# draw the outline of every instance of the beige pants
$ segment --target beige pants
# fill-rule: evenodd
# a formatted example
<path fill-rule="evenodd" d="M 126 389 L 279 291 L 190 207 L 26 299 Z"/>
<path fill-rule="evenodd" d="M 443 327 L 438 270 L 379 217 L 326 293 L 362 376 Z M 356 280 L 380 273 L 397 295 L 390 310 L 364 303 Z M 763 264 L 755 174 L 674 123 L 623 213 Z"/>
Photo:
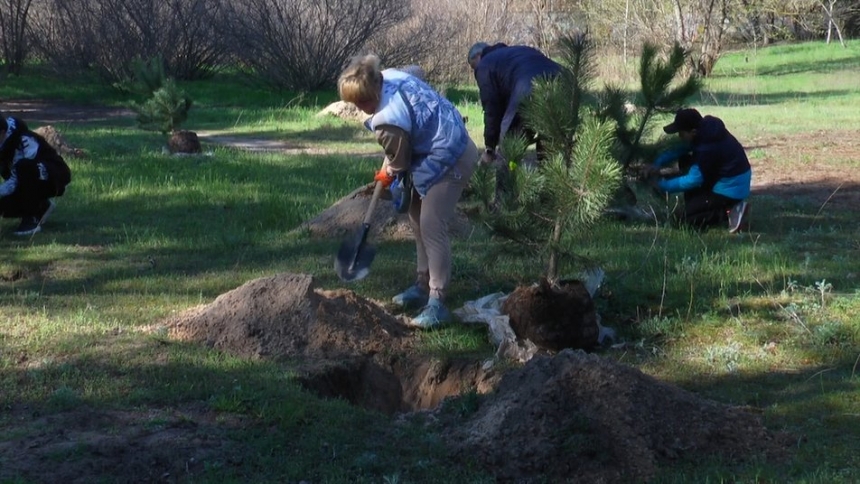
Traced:
<path fill-rule="evenodd" d="M 456 206 L 476 167 L 479 155 L 476 145 L 470 140 L 464 153 L 453 168 L 439 181 L 429 189 L 427 194 L 422 200 L 415 193 L 409 211 L 410 223 L 415 236 L 417 252 L 417 285 L 429 291 L 430 296 L 444 301 L 451 278 L 451 249 L 448 228 L 449 223 L 455 215 Z"/>

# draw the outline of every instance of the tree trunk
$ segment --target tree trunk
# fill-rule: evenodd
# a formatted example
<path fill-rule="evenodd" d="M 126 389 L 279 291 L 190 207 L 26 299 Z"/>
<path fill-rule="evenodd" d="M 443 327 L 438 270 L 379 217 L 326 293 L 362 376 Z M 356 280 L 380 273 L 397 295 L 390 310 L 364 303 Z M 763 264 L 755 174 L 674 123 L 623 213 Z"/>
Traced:
<path fill-rule="evenodd" d="M 675 20 L 675 39 L 680 45 L 685 47 L 688 45 L 688 41 L 682 13 L 681 2 L 680 0 L 673 0 L 673 12 Z"/>
<path fill-rule="evenodd" d="M 841 46 L 845 47 L 844 40 L 840 29 L 833 15 L 834 8 L 837 0 L 829 0 L 827 5 L 821 0 L 819 0 L 819 4 L 822 8 L 824 12 L 827 23 L 826 43 L 830 45 L 833 30 L 835 30 L 839 39 Z"/>
<path fill-rule="evenodd" d="M 559 279 L 559 245 L 561 237 L 564 231 L 564 218 L 560 213 L 556 218 L 550 242 L 550 249 L 546 278 L 550 284 L 554 284 Z"/>
<path fill-rule="evenodd" d="M 699 73 L 704 77 L 709 76 L 713 69 L 721 53 L 722 41 L 725 29 L 725 24 L 728 17 L 728 4 L 727 0 L 719 0 L 719 11 L 715 12 L 717 0 L 710 0 L 706 14 L 704 25 L 703 41 L 701 47 L 701 53 L 696 66 Z"/>

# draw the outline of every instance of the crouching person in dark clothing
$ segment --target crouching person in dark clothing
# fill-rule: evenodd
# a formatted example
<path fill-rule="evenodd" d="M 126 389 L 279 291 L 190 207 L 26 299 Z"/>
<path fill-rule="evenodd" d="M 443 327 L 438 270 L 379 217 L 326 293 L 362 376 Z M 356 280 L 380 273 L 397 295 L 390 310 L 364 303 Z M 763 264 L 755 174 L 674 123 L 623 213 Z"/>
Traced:
<path fill-rule="evenodd" d="M 50 144 L 39 135 L 29 130 L 26 124 L 18 118 L 0 116 L 0 173 L 5 181 L 0 186 L 0 218 L 21 218 L 19 226 L 13 233 L 19 236 L 29 236 L 40 231 L 42 225 L 56 206 L 51 198 L 62 196 L 71 180 L 70 169 L 64 160 Z"/>
<path fill-rule="evenodd" d="M 657 185 L 660 189 L 669 193 L 683 192 L 685 204 L 681 222 L 699 229 L 726 224 L 732 234 L 747 227 L 749 207 L 747 201 L 750 191 L 752 173 L 750 164 L 743 147 L 726 128 L 722 120 L 713 116 L 702 116 L 696 109 L 682 109 L 677 112 L 673 122 L 663 128 L 667 134 L 677 133 L 683 143 L 681 148 L 662 153 L 654 163 L 654 171 L 677 159 L 681 160 L 682 175 L 672 178 L 662 178 Z"/>

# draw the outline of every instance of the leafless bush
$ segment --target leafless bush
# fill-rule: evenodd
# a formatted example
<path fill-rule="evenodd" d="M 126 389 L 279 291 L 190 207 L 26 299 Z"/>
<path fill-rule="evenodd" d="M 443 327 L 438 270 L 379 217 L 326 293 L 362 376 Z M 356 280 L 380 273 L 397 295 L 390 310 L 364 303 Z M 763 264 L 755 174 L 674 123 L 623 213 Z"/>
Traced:
<path fill-rule="evenodd" d="M 462 56 L 450 51 L 449 46 L 451 42 L 462 30 L 464 21 L 447 17 L 444 12 L 436 12 L 428 10 L 418 11 L 414 8 L 412 17 L 380 35 L 374 36 L 368 43 L 366 49 L 379 55 L 385 66 L 420 65 L 429 80 L 440 81 L 451 80 L 450 70 L 452 66 L 462 68 Z"/>
<path fill-rule="evenodd" d="M 295 90 L 311 90 L 332 85 L 348 60 L 366 48 L 367 42 L 372 38 L 380 35 L 410 17 L 409 1 L 369 0 L 247 0 L 241 4 L 234 2 L 230 7 L 231 26 L 228 33 L 235 57 L 270 85 Z"/>
<path fill-rule="evenodd" d="M 0 60 L 5 67 L 6 72 L 19 74 L 28 55 L 29 45 L 26 39 L 28 15 L 33 0 L 0 0 L 0 47 L 2 56 Z"/>
<path fill-rule="evenodd" d="M 150 59 L 159 55 L 164 59 L 167 74 L 180 79 L 196 79 L 205 78 L 221 65 L 225 50 L 216 31 L 224 26 L 221 0 L 43 0 L 34 14 L 32 24 L 33 38 L 42 57 L 57 70 L 74 73 L 92 69 L 108 81 L 123 81 L 131 76 L 132 61 L 136 59 Z"/>
<path fill-rule="evenodd" d="M 397 29 L 393 32 L 412 36 L 412 40 L 420 40 L 432 47 L 423 50 L 423 56 L 412 60 L 412 63 L 420 64 L 428 73 L 428 77 L 438 82 L 462 82 L 471 80 L 471 71 L 468 66 L 466 56 L 471 45 L 478 41 L 490 43 L 499 42 L 512 43 L 529 43 L 528 11 L 529 2 L 525 0 L 412 0 L 414 19 L 406 24 L 403 30 Z"/>

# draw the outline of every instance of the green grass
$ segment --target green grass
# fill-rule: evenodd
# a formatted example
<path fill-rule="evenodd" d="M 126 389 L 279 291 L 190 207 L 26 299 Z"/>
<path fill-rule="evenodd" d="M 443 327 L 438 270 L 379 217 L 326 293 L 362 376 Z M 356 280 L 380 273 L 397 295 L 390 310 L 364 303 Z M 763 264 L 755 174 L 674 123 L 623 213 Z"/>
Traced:
<path fill-rule="evenodd" d="M 276 139 L 311 150 L 300 154 L 253 154 L 220 147 L 200 158 L 176 158 L 161 154 L 162 137 L 135 129 L 133 121 L 70 124 L 58 127 L 73 145 L 84 148 L 90 156 L 70 159 L 75 180 L 43 233 L 29 240 L 11 236 L 15 221 L 0 222 L 0 406 L 48 415 L 75 409 L 164 409 L 193 405 L 218 414 L 243 416 L 249 424 L 226 431 L 242 468 L 216 461 L 196 480 L 200 482 L 385 482 L 492 482 L 478 470 L 448 466 L 440 440 L 415 423 L 389 430 L 388 419 L 336 401 L 321 401 L 297 388 L 288 364 L 245 360 L 170 341 L 149 329 L 168 315 L 205 302 L 256 277 L 282 272 L 312 272 L 322 288 L 342 287 L 330 266 L 340 240 L 317 240 L 292 230 L 371 178 L 380 158 L 355 155 L 379 152 L 369 134 L 349 123 L 312 116 L 334 98 L 333 92 L 302 96 L 248 87 L 229 77 L 184 86 L 196 101 L 185 128 Z M 753 234 L 732 237 L 718 230 L 702 234 L 656 226 L 603 222 L 578 242 L 583 254 L 598 260 L 608 275 L 597 304 L 604 323 L 617 329 L 627 345 L 603 354 L 721 402 L 760 407 L 768 427 L 801 435 L 791 464 L 756 462 L 733 468 L 718 462 L 665 469 L 658 482 L 855 482 L 860 480 L 860 438 L 854 430 L 860 418 L 860 233 L 854 211 L 819 211 L 820 206 L 765 191 L 755 196 Z M 860 43 L 851 41 L 846 49 L 817 43 L 726 53 L 696 106 L 723 119 L 741 141 L 781 137 L 852 139 L 860 123 L 855 107 L 860 99 Z M 489 264 L 492 242 L 479 233 L 455 241 L 453 306 L 493 291 L 506 291 L 540 277 L 541 264 L 522 255 Z M 363 296 L 384 300 L 411 280 L 415 249 L 410 242 L 390 242 L 380 247 L 371 277 L 350 287 Z M 3 80 L 2 98 L 29 97 L 122 104 L 123 96 L 94 84 L 52 83 L 33 73 Z M 490 355 L 481 330 L 456 325 L 421 337 L 426 352 Z M 466 117 L 472 137 L 481 144 L 481 115 L 472 86 L 447 91 Z M 772 162 L 789 171 L 809 166 L 807 146 L 798 146 Z M 858 168 L 857 150 L 817 160 L 846 169 Z M 0 441 L 39 431 L 16 426 L 14 436 L 4 430 L 11 417 L 0 414 Z M 752 148 L 753 160 L 770 160 L 773 147 Z"/>

